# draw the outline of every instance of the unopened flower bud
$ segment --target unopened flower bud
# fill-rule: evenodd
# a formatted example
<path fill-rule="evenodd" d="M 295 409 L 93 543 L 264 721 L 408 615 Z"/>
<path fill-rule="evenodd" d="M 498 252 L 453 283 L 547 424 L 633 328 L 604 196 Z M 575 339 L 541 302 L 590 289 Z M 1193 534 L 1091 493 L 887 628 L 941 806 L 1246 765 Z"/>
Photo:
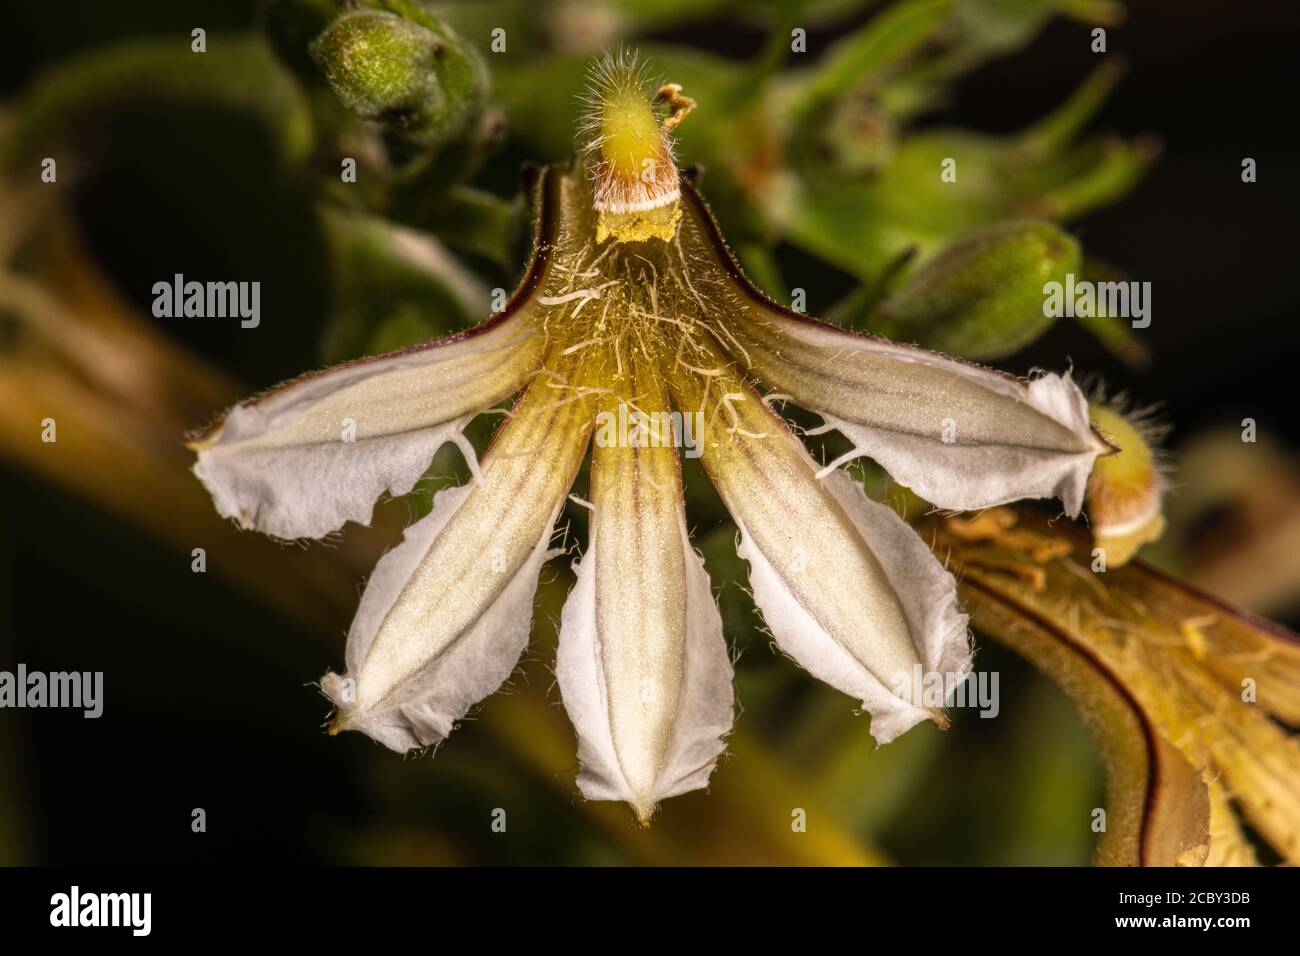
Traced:
<path fill-rule="evenodd" d="M 1096 460 L 1087 486 L 1086 503 L 1095 542 L 1104 552 L 1109 567 L 1125 564 L 1142 545 L 1157 539 L 1164 530 L 1165 523 L 1161 506 L 1163 479 L 1157 455 L 1153 448 L 1154 434 L 1138 420 L 1132 420 L 1114 408 L 1095 401 L 1088 408 L 1092 424 L 1120 451 Z"/>
<path fill-rule="evenodd" d="M 950 246 L 887 300 L 872 319 L 872 330 L 896 340 L 915 342 L 932 349 L 974 359 L 992 359 L 1011 354 L 1037 338 L 1054 321 L 1044 311 L 1044 285 L 1078 269 L 1081 255 L 1076 240 L 1048 222 L 1020 221 L 995 225 L 972 233 Z"/>
<path fill-rule="evenodd" d="M 373 10 L 358 10 L 339 17 L 315 41 L 310 50 L 336 94 L 352 111 L 365 118 L 380 121 L 400 129 L 417 139 L 428 141 L 452 137 L 464 130 L 484 105 L 487 73 L 476 51 L 430 15 L 415 23 L 394 14 Z"/>

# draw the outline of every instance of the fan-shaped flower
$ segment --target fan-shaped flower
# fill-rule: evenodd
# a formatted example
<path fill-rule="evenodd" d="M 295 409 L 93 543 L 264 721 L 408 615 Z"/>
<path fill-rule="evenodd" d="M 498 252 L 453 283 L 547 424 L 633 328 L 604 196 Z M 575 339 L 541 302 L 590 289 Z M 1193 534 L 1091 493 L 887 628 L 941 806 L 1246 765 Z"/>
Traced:
<path fill-rule="evenodd" d="M 699 192 L 672 165 L 667 133 L 688 101 L 670 86 L 655 100 L 632 72 L 616 63 L 601 80 L 583 159 L 571 168 L 552 167 L 531 177 L 537 232 L 527 275 L 504 310 L 468 333 L 304 376 L 236 407 L 195 443 L 198 473 L 224 516 L 281 538 L 321 537 L 351 520 L 366 523 L 377 497 L 410 492 L 444 442 L 457 442 L 471 463 L 472 481 L 437 495 L 432 510 L 376 565 L 348 635 L 346 675 L 327 674 L 322 686 L 338 706 L 335 728 L 361 730 L 399 752 L 435 743 L 476 703 L 507 680 L 527 643 L 538 569 L 553 555 L 552 531 L 591 443 L 590 535 L 562 616 L 557 675 L 565 706 L 577 730 L 581 789 L 588 798 L 627 800 L 644 823 L 661 799 L 706 785 L 733 719 L 732 663 L 708 576 L 689 539 L 678 461 L 683 443 L 700 461 L 735 519 L 754 597 L 778 645 L 811 673 L 861 702 L 881 743 L 940 713 L 908 692 L 915 669 L 964 677 L 971 665 L 967 621 L 957 604 L 954 581 L 917 535 L 835 464 L 821 468 L 772 406 L 778 396 L 819 414 L 854 447 L 939 508 L 968 510 L 1028 497 L 1060 497 L 1070 515 L 1078 512 L 1093 460 L 1110 447 L 1090 428 L 1086 401 L 1067 375 L 1046 374 L 1027 382 L 929 352 L 842 330 L 781 308 L 755 289 L 730 255 Z M 513 395 L 519 396 L 480 463 L 462 432 L 470 418 Z"/>

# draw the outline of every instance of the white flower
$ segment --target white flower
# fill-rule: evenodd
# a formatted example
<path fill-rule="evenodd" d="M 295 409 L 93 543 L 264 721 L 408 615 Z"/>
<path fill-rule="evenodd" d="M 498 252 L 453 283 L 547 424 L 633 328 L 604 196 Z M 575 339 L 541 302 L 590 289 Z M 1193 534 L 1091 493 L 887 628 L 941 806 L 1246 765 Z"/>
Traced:
<path fill-rule="evenodd" d="M 767 387 L 822 417 L 902 482 L 942 509 L 974 509 L 1027 497 L 1059 497 L 1077 514 L 1093 460 L 1110 447 L 1089 427 L 1086 402 L 1067 374 L 1024 381 L 915 348 L 855 334 L 781 309 L 747 283 L 691 182 L 680 179 L 680 198 L 654 208 L 652 229 L 630 212 L 613 219 L 595 204 L 590 167 L 546 169 L 532 187 L 539 228 L 526 279 L 503 313 L 468 333 L 300 378 L 236 408 L 196 443 L 198 473 L 222 514 L 281 538 L 321 537 L 351 520 L 365 523 L 378 496 L 410 492 L 442 443 L 457 442 L 473 463 L 473 481 L 437 495 L 433 510 L 375 567 L 348 637 L 346 677 L 329 674 L 322 685 L 338 706 L 337 728 L 361 730 L 399 752 L 435 743 L 512 672 L 528 640 L 537 574 L 552 551 L 552 531 L 585 455 L 596 415 L 625 405 L 643 413 L 703 413 L 702 463 L 736 521 L 756 601 L 780 648 L 818 677 L 863 703 L 880 743 L 939 713 L 890 690 L 912 684 L 913 669 L 962 675 L 970 669 L 969 637 L 952 578 L 908 526 L 838 468 L 821 468 L 756 388 Z M 709 580 L 687 534 L 677 447 L 655 442 L 595 447 L 590 475 L 591 534 L 563 614 L 557 670 L 563 700 L 579 735 L 580 788 L 588 798 L 626 800 L 645 822 L 661 799 L 706 785 L 733 719 L 732 665 Z M 471 417 L 516 393 L 516 404 L 479 465 L 461 431 Z M 640 148 L 661 159 L 671 153 L 653 142 Z M 339 437 L 343 420 L 353 422 L 355 441 Z"/>

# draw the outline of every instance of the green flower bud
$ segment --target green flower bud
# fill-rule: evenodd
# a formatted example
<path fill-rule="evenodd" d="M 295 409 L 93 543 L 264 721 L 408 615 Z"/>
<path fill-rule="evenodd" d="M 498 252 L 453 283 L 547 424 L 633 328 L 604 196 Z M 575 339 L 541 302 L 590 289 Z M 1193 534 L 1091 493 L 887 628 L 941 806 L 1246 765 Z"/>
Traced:
<path fill-rule="evenodd" d="M 1064 274 L 1080 269 L 1080 251 L 1076 240 L 1053 225 L 1039 220 L 1002 223 L 974 232 L 952 244 L 883 303 L 871 320 L 871 330 L 896 340 L 916 342 L 928 348 L 973 359 L 993 359 L 1013 353 L 1038 337 L 1053 321 L 1044 310 L 1045 283 L 1063 280 Z"/>
<path fill-rule="evenodd" d="M 429 14 L 421 17 L 420 24 L 391 13 L 373 10 L 358 10 L 339 17 L 313 43 L 310 51 L 336 94 L 352 111 L 365 118 L 384 122 L 423 142 L 447 139 L 462 133 L 482 110 L 486 94 L 487 71 L 475 50 Z"/>

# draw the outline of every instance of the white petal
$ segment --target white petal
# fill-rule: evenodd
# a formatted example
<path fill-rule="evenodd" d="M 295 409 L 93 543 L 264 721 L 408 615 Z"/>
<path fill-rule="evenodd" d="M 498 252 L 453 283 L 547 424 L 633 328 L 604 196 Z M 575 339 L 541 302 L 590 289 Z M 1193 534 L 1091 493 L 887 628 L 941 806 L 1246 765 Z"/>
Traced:
<path fill-rule="evenodd" d="M 473 416 L 519 390 L 539 362 L 542 338 L 522 312 L 456 337 L 344 365 L 299 379 L 233 408 L 215 429 L 192 445 L 199 453 L 194 471 L 212 495 L 220 514 L 280 538 L 321 537 L 350 521 L 369 523 L 374 503 L 385 492 L 397 496 L 409 492 L 424 473 L 438 448 L 448 441 L 459 443 L 474 467 L 472 447 L 463 439 L 462 428 Z"/>
<path fill-rule="evenodd" d="M 554 554 L 547 549 L 550 528 L 486 612 L 464 633 L 440 642 L 436 627 L 428 628 L 428 647 L 444 646 L 425 667 L 403 655 L 378 661 L 368 671 L 364 668 L 367 652 L 379 630 L 437 536 L 470 489 L 462 487 L 439 492 L 433 512 L 407 530 L 402 544 L 387 553 L 374 569 L 350 631 L 347 656 L 349 674 L 364 674 L 364 682 L 331 673 L 325 676 L 321 686 L 341 710 L 340 729 L 358 729 L 400 753 L 444 739 L 472 705 L 497 690 L 515 668 L 529 638 L 537 577 L 542 563 Z M 399 694 L 390 692 L 403 673 L 416 671 Z M 418 637 L 405 645 L 412 655 L 419 649 Z M 443 586 L 454 589 L 456 582 L 447 581 Z"/>
<path fill-rule="evenodd" d="M 564 704 L 578 734 L 581 771 L 576 782 L 586 799 L 621 800 L 633 806 L 644 823 L 662 799 L 705 787 L 725 745 L 722 738 L 731 729 L 734 711 L 731 661 L 722 632 L 721 619 L 703 563 L 690 546 L 684 524 L 679 528 L 685 567 L 684 594 L 670 598 L 685 609 L 685 633 L 674 664 L 646 671 L 641 681 L 612 682 L 606 665 L 611 656 L 631 650 L 598 625 L 597 599 L 597 582 L 598 546 L 595 535 L 577 568 L 578 580 L 564 607 L 556 672 Z M 626 722 L 616 731 L 610 715 L 614 710 L 622 711 Z M 635 723 L 625 719 L 634 709 L 646 712 Z M 667 722 L 658 718 L 666 708 L 670 711 Z M 664 582 L 642 582 L 654 589 Z M 647 615 L 660 609 L 647 606 Z"/>
<path fill-rule="evenodd" d="M 751 563 L 750 581 L 756 602 L 779 645 L 817 677 L 856 697 L 873 716 L 872 734 L 885 743 L 922 719 L 943 723 L 942 700 L 928 700 L 915 689 L 936 673 L 954 681 L 964 678 L 971 664 L 965 617 L 957 610 L 955 582 L 910 528 L 885 507 L 869 501 L 858 485 L 839 472 L 819 481 L 812 457 L 779 418 L 729 369 L 707 378 L 684 377 L 674 385 L 680 406 L 704 410 L 706 424 L 702 463 L 741 530 L 740 554 Z"/>
<path fill-rule="evenodd" d="M 812 408 L 853 443 L 854 451 L 837 461 L 836 465 L 858 456 L 870 456 L 901 483 L 938 507 L 962 510 L 990 507 L 1026 498 L 1060 498 L 1068 515 L 1078 515 L 1095 458 L 1107 448 L 1094 440 L 1087 418 L 1086 400 L 1068 374 L 1051 374 L 1042 375 L 1023 385 L 1015 382 L 1016 394 L 1000 400 L 1001 392 L 992 388 L 968 404 L 951 397 L 956 388 L 899 401 L 899 414 L 853 421 L 820 408 Z M 1067 434 L 1091 445 L 1073 451 L 1063 438 Z M 944 427 L 951 428 L 951 443 L 943 441 Z"/>
<path fill-rule="evenodd" d="M 891 509 L 868 498 L 859 484 L 838 470 L 824 480 L 880 561 L 885 574 L 902 607 L 912 639 L 918 644 L 920 659 L 911 670 L 923 683 L 928 675 L 941 675 L 945 681 L 961 682 L 971 669 L 971 655 L 967 632 L 967 617 L 958 608 L 955 581 L 914 531 Z M 813 675 L 862 702 L 864 708 L 872 714 L 871 734 L 878 743 L 886 744 L 918 723 L 935 718 L 931 708 L 915 694 L 916 679 L 906 684 L 907 700 L 897 695 L 899 671 L 887 685 L 861 661 L 870 652 L 852 649 L 836 640 L 797 597 L 739 520 L 741 533 L 740 556 L 750 563 L 750 582 L 756 603 L 779 646 Z M 858 633 L 869 640 L 871 624 L 863 622 Z"/>
<path fill-rule="evenodd" d="M 543 383 L 531 386 L 489 452 L 480 481 L 438 494 L 432 513 L 408 529 L 404 542 L 381 559 L 368 585 L 348 637 L 347 676 L 327 675 L 322 686 L 338 706 L 337 729 L 358 729 L 398 751 L 433 743 L 447 735 L 469 707 L 499 687 L 515 666 L 531 631 L 533 597 L 541 564 L 555 552 L 548 550 L 553 528 L 585 449 L 591 414 L 582 402 L 555 403 Z"/>
<path fill-rule="evenodd" d="M 618 395 L 635 396 L 636 412 L 651 415 L 636 442 L 609 441 L 603 430 L 596 433 L 590 484 L 593 511 L 587 550 L 577 569 L 578 581 L 563 610 L 556 671 L 565 705 L 578 733 L 581 768 L 577 786 L 590 799 L 615 799 L 629 802 L 644 824 L 662 799 L 706 786 L 733 718 L 732 666 L 706 570 L 691 546 L 686 528 L 678 454 L 667 413 L 669 399 L 658 369 L 633 356 L 600 410 L 614 416 L 629 411 Z"/>
<path fill-rule="evenodd" d="M 865 455 L 877 460 L 894 478 L 940 508 L 975 509 L 1033 497 L 1061 497 L 1068 513 L 1077 515 L 1094 458 L 1112 449 L 1090 426 L 1085 399 L 1068 375 L 1045 375 L 1030 382 L 921 349 L 842 329 L 781 308 L 752 287 L 727 251 L 699 195 L 688 185 L 683 191 L 688 212 L 679 235 L 686 258 L 711 258 L 732 280 L 728 295 L 713 294 L 725 306 L 719 337 L 731 357 L 772 390 L 819 414 L 853 443 L 853 451 L 838 462 Z"/>

